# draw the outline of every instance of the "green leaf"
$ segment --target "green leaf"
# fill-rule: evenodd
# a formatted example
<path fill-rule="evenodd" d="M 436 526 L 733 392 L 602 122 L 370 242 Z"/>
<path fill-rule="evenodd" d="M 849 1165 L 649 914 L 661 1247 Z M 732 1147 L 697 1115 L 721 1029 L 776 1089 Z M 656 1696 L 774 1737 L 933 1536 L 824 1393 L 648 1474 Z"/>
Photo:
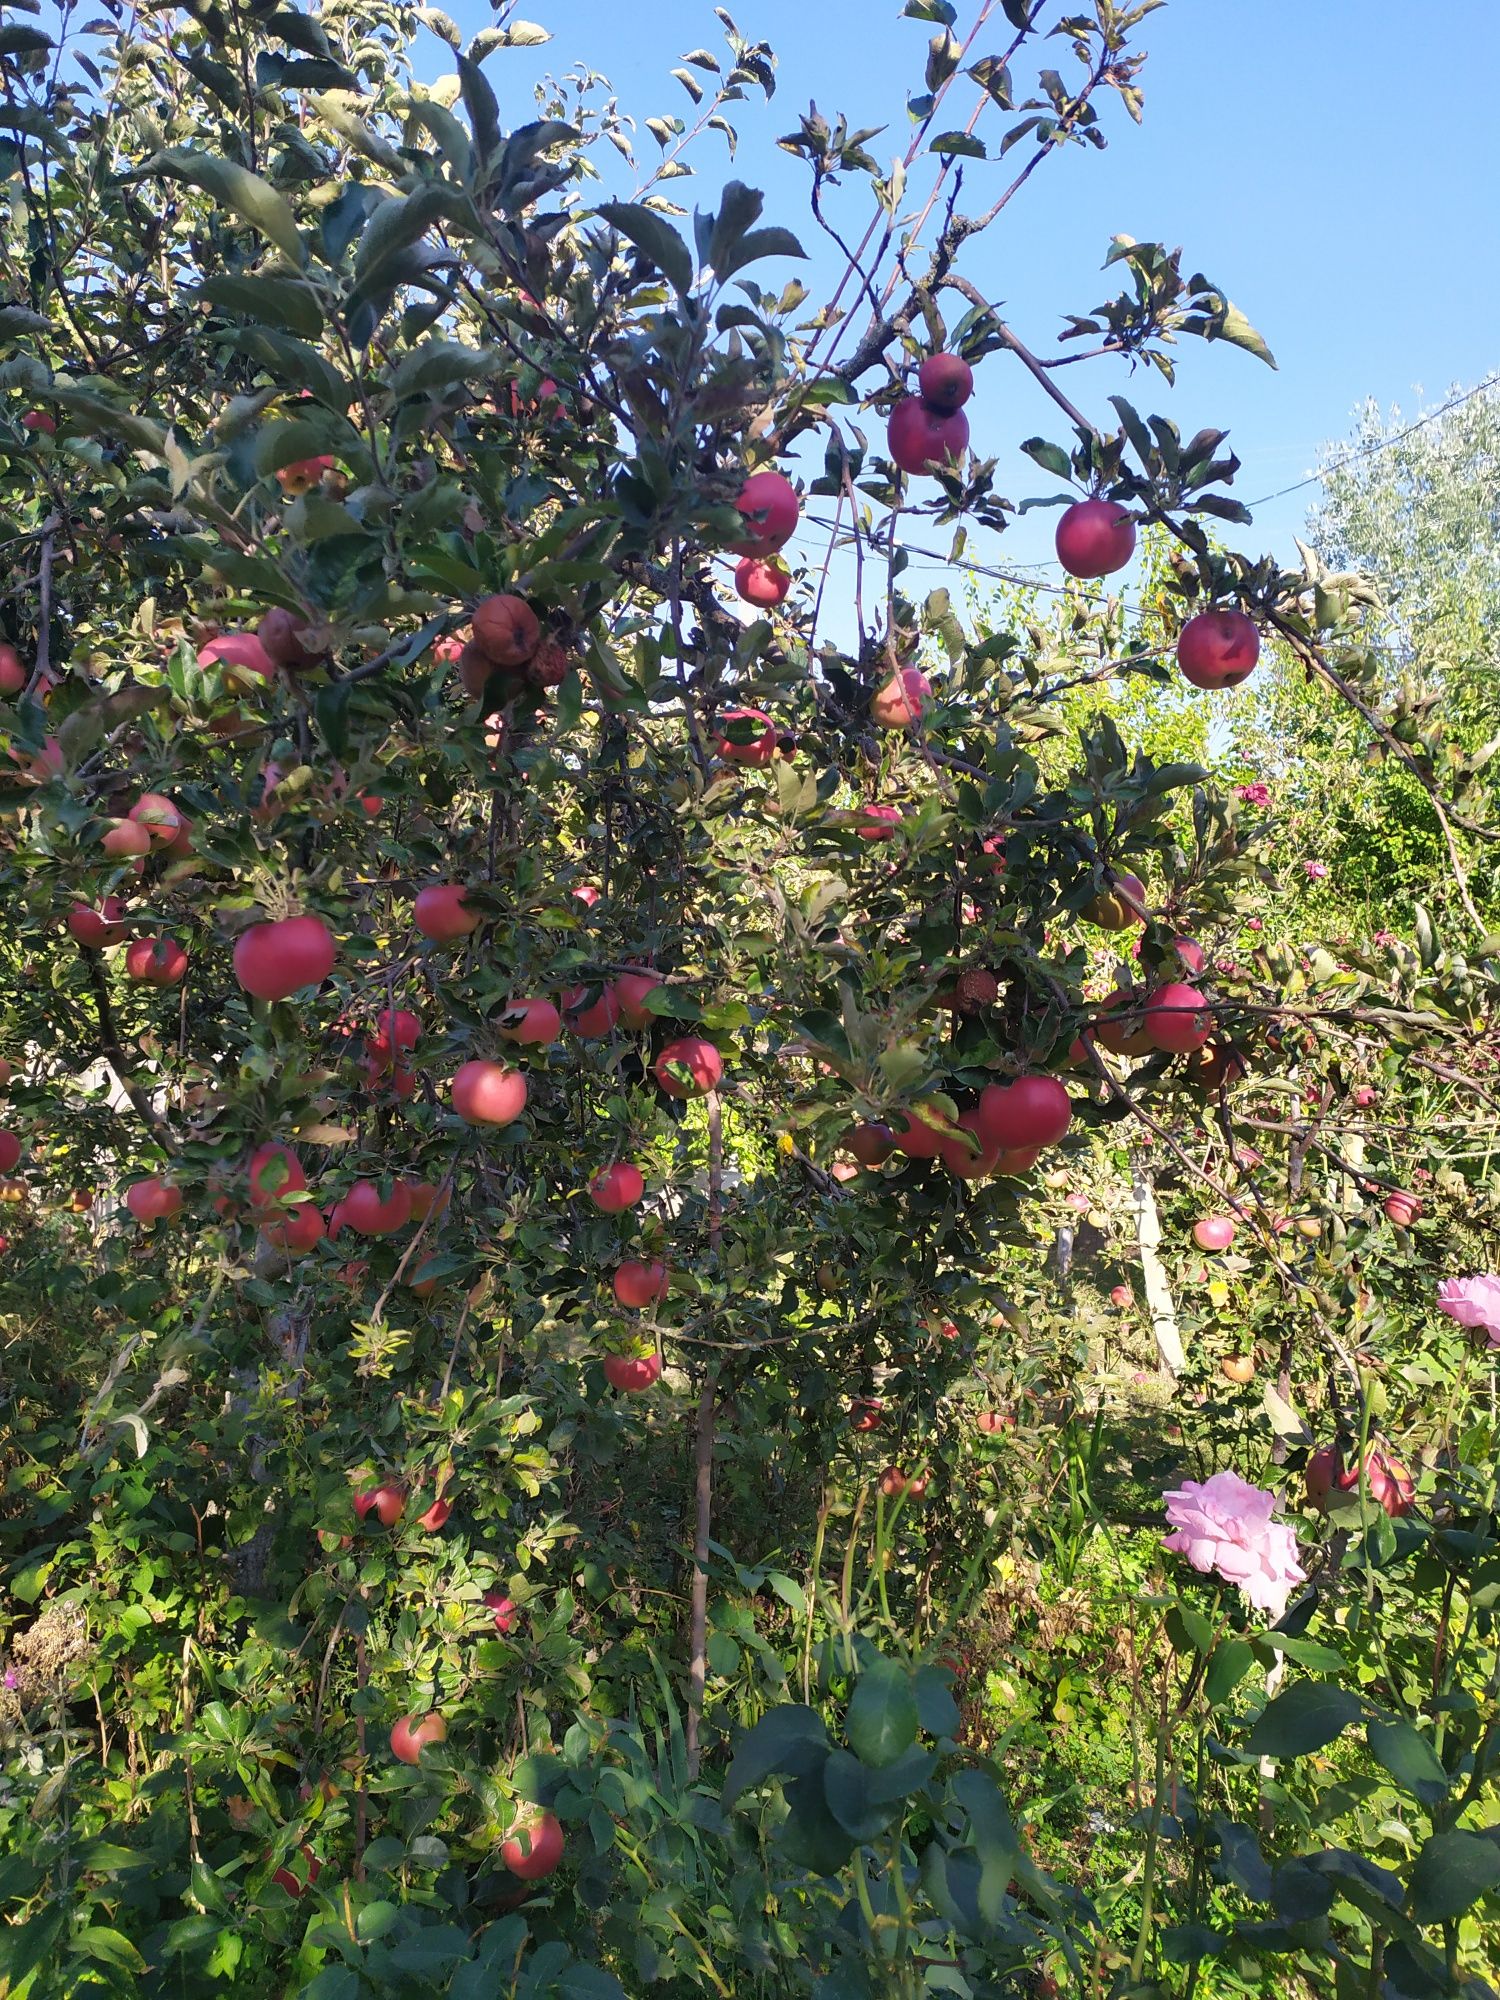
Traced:
<path fill-rule="evenodd" d="M 788 1815 L 777 1833 L 777 1845 L 785 1856 L 796 1865 L 822 1875 L 835 1875 L 846 1863 L 856 1844 L 834 1817 L 823 1794 L 821 1767 L 792 1781 L 786 1788 Z"/>
<path fill-rule="evenodd" d="M 1367 1727 L 1367 1739 L 1372 1755 L 1397 1784 L 1430 1805 L 1447 1792 L 1451 1781 L 1432 1745 L 1408 1720 L 1396 1719 L 1391 1721 L 1371 1720 Z"/>
<path fill-rule="evenodd" d="M 1021 1855 L 1020 1841 L 1004 1798 L 993 1778 L 983 1770 L 973 1768 L 960 1771 L 950 1780 L 949 1791 L 968 1816 L 971 1838 L 981 1865 L 978 1900 L 981 1915 L 991 1924 L 999 1920 L 1002 1902 Z"/>
<path fill-rule="evenodd" d="M 1229 1637 L 1220 1642 L 1210 1659 L 1205 1679 L 1205 1696 L 1211 1708 L 1221 1706 L 1234 1691 L 1255 1662 L 1255 1651 L 1248 1642 L 1237 1637 Z"/>
<path fill-rule="evenodd" d="M 864 1762 L 879 1767 L 894 1763 L 914 1743 L 920 1726 L 917 1699 L 910 1675 L 894 1662 L 878 1659 L 860 1675 L 848 1708 L 846 1727 L 850 1744 Z"/>
<path fill-rule="evenodd" d="M 163 173 L 200 187 L 275 244 L 289 259 L 301 266 L 307 258 L 292 211 L 283 196 L 259 176 L 233 162 L 194 149 L 176 148 L 155 155 L 141 172 L 146 175 Z"/>
<path fill-rule="evenodd" d="M 982 159 L 987 158 L 987 150 L 983 141 L 976 136 L 965 132 L 954 131 L 935 136 L 930 142 L 927 151 L 949 157 L 958 156 Z"/>
<path fill-rule="evenodd" d="M 874 1841 L 888 1826 L 897 1803 L 926 1784 L 936 1765 L 936 1753 L 914 1745 L 893 1763 L 876 1770 L 842 1749 L 834 1748 L 823 1766 L 822 1779 L 825 1801 L 841 1828 L 858 1842 Z"/>
<path fill-rule="evenodd" d="M 694 278 L 692 255 L 682 237 L 658 215 L 643 205 L 611 202 L 600 205 L 597 211 L 601 218 L 640 250 L 666 277 L 680 296 L 686 297 L 692 289 Z"/>
<path fill-rule="evenodd" d="M 1454 1829 L 1434 1835 L 1423 1847 L 1411 1869 L 1409 1892 L 1412 1914 L 1420 1924 L 1429 1924 L 1457 1918 L 1469 1910 L 1479 1897 L 1500 1884 L 1500 1846 L 1493 1840 L 1475 1833 Z"/>
<path fill-rule="evenodd" d="M 437 394 L 496 369 L 501 358 L 499 349 L 475 350 L 453 341 L 435 340 L 416 347 L 403 356 L 389 378 L 389 389 L 398 399 L 419 394 Z"/>
<path fill-rule="evenodd" d="M 104 1926 L 93 1925 L 76 1932 L 69 1941 L 68 1950 L 130 1973 L 144 1973 L 147 1969 L 146 1962 L 134 1944 L 118 1930 Z"/>
<path fill-rule="evenodd" d="M 940 1667 L 929 1665 L 918 1668 L 914 1678 L 914 1690 L 917 1703 L 920 1726 L 929 1735 L 950 1738 L 956 1736 L 960 1723 L 960 1713 L 952 1692 L 948 1673 Z"/>
<path fill-rule="evenodd" d="M 1044 469 L 1063 479 L 1071 479 L 1073 471 L 1070 456 L 1063 448 L 1039 437 L 1034 437 L 1022 442 L 1021 449 Z"/>
<path fill-rule="evenodd" d="M 1251 1730 L 1246 1747 L 1251 1754 L 1279 1759 L 1296 1758 L 1324 1748 L 1362 1715 L 1360 1700 L 1345 1689 L 1323 1682 L 1310 1680 L 1297 1683 L 1269 1703 Z"/>
<path fill-rule="evenodd" d="M 738 1741 L 725 1781 L 722 1801 L 727 1810 L 743 1792 L 774 1774 L 800 1776 L 819 1771 L 830 1747 L 825 1723 L 812 1709 L 800 1704 L 787 1704 L 771 1710 Z"/>
<path fill-rule="evenodd" d="M 1278 367 L 1274 356 L 1264 339 L 1241 311 L 1230 302 L 1226 301 L 1213 329 L 1206 337 L 1225 340 L 1254 354 L 1274 370 Z"/>
<path fill-rule="evenodd" d="M 316 339 L 321 333 L 325 322 L 315 293 L 309 285 L 293 280 L 261 276 L 250 278 L 225 275 L 206 281 L 193 296 L 240 317 L 278 326 L 307 339 Z"/>

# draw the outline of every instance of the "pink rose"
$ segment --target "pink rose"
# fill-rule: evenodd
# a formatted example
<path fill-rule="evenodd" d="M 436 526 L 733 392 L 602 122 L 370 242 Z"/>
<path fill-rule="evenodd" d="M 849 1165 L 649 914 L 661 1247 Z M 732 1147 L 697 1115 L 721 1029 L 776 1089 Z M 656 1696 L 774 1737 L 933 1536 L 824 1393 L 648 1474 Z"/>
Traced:
<path fill-rule="evenodd" d="M 1492 1275 L 1476 1275 L 1465 1279 L 1448 1279 L 1440 1286 L 1436 1302 L 1439 1309 L 1462 1325 L 1486 1330 L 1489 1345 L 1500 1348 L 1500 1277 Z"/>
<path fill-rule="evenodd" d="M 1182 1487 L 1164 1493 L 1168 1521 L 1174 1531 L 1163 1542 L 1167 1550 L 1184 1554 L 1199 1573 L 1216 1573 L 1238 1587 L 1251 1605 L 1277 1620 L 1284 1614 L 1293 1586 L 1306 1580 L 1306 1573 L 1298 1564 L 1295 1534 L 1288 1525 L 1271 1521 L 1275 1497 L 1228 1470 L 1217 1472 L 1205 1483 L 1184 1481 Z"/>
<path fill-rule="evenodd" d="M 1270 792 L 1268 786 L 1260 781 L 1236 787 L 1236 796 L 1244 802 L 1258 806 L 1267 806 L 1270 802 Z"/>
<path fill-rule="evenodd" d="M 1326 879 L 1329 873 L 1328 866 L 1320 861 L 1310 860 L 1305 860 L 1303 864 L 1306 875 L 1310 881 L 1314 881 Z"/>
<path fill-rule="evenodd" d="M 1260 932 L 1263 928 L 1263 920 L 1256 917 L 1246 919 L 1246 928 L 1254 932 Z"/>
<path fill-rule="evenodd" d="M 1374 944 L 1383 948 L 1390 948 L 1397 943 L 1396 935 L 1390 931 L 1382 929 L 1375 933 L 1373 939 Z"/>

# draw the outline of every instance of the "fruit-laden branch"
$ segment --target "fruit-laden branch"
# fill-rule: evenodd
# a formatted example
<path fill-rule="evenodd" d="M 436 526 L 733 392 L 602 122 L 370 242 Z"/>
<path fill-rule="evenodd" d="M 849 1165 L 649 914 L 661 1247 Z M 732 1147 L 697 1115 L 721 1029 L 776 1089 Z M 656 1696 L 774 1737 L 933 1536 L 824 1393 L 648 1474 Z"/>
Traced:
<path fill-rule="evenodd" d="M 96 1005 L 99 1023 L 101 1053 L 108 1062 L 122 1090 L 152 1136 L 165 1147 L 175 1144 L 170 1126 L 160 1117 L 147 1094 L 131 1079 L 131 1068 L 122 1043 L 101 961 L 97 952 L 89 947 L 81 947 L 80 952 Z"/>

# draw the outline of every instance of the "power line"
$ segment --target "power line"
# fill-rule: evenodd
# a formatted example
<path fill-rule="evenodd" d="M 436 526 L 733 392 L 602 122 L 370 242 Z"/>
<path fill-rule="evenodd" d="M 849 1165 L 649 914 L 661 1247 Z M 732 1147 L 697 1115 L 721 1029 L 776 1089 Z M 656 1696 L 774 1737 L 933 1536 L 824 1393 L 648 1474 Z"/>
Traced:
<path fill-rule="evenodd" d="M 1370 458 L 1408 438 L 1446 414 L 1483 393 L 1500 386 L 1500 374 L 1493 374 L 1481 380 L 1478 384 L 1424 415 L 1405 428 L 1326 466 L 1297 482 L 1245 504 L 1253 509 L 1324 481 L 1329 475 Z"/>

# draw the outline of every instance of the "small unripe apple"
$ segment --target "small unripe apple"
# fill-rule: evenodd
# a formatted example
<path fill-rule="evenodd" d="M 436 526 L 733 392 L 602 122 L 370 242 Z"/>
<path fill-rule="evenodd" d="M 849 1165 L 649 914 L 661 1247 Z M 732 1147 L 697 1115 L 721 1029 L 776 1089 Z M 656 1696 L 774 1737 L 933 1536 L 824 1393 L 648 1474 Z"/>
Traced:
<path fill-rule="evenodd" d="M 420 1764 L 421 1751 L 426 1745 L 443 1742 L 447 1735 L 446 1722 L 442 1715 L 434 1712 L 420 1718 L 410 1714 L 401 1717 L 392 1728 L 390 1742 L 392 1753 L 400 1761 L 413 1766 Z"/>
<path fill-rule="evenodd" d="M 1093 497 L 1070 506 L 1059 519 L 1055 537 L 1056 554 L 1064 569 L 1075 578 L 1095 578 L 1118 571 L 1131 561 L 1136 545 L 1136 524 L 1128 512 L 1117 503 Z"/>
<path fill-rule="evenodd" d="M 1260 648 L 1259 633 L 1253 620 L 1237 609 L 1225 608 L 1203 611 L 1188 621 L 1180 633 L 1177 646 L 1177 661 L 1184 678 L 1196 687 L 1207 690 L 1238 686 L 1248 678 L 1257 664 Z"/>
<path fill-rule="evenodd" d="M 920 397 L 933 410 L 942 414 L 951 414 L 967 403 L 973 391 L 974 377 L 972 367 L 957 354 L 941 352 L 926 357 L 919 367 L 918 382 Z"/>

